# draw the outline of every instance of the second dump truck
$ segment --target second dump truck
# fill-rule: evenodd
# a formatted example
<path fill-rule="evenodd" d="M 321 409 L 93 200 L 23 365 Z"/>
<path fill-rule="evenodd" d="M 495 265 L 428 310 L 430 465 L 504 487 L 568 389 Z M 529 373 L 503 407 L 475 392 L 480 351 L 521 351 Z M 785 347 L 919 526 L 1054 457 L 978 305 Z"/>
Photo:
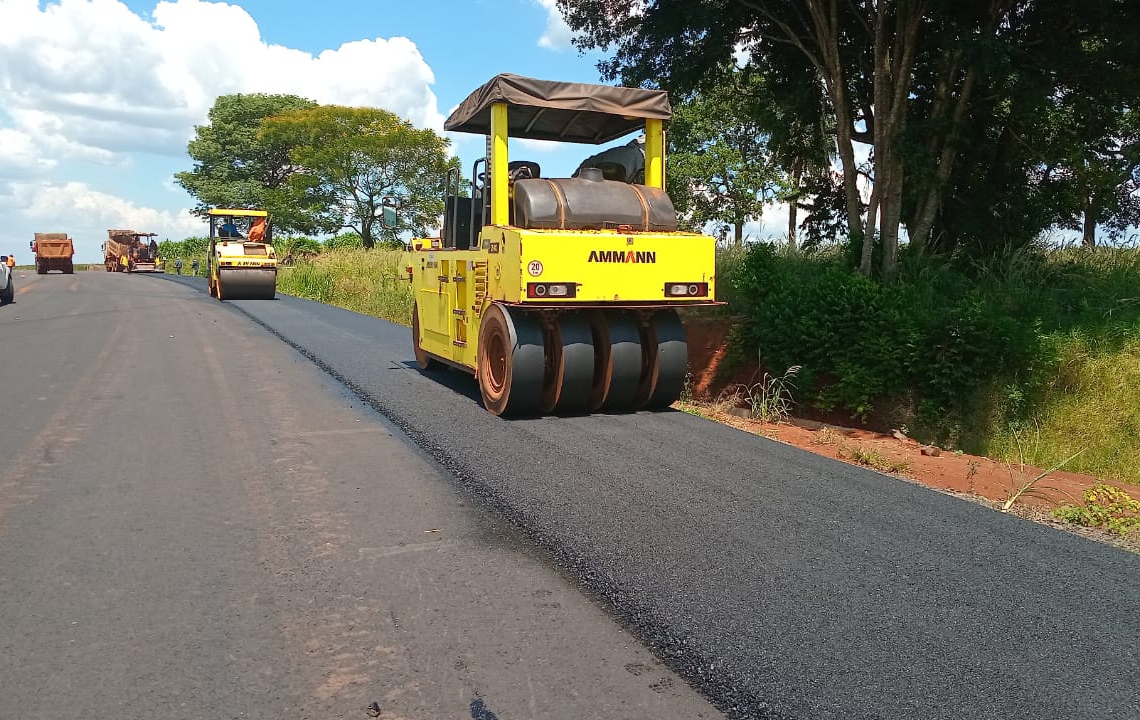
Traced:
<path fill-rule="evenodd" d="M 72 274 L 74 270 L 73 260 L 74 246 L 70 237 L 65 233 L 35 233 L 34 240 L 29 244 L 35 259 L 35 267 L 37 274 L 44 274 L 53 270 L 59 270 L 66 274 Z"/>
<path fill-rule="evenodd" d="M 458 169 L 447 177 L 441 237 L 414 240 L 404 260 L 414 293 L 412 340 L 419 367 L 446 364 L 475 374 L 486 409 L 500 416 L 664 408 L 680 397 L 687 370 L 687 345 L 678 307 L 715 304 L 715 238 L 679 230 L 675 209 L 665 190 L 665 123 L 672 116 L 668 96 L 662 91 L 541 80 L 506 74 L 495 77 L 464 100 L 445 122 L 445 130 L 485 135 L 488 156 L 475 161 L 470 179 L 471 196 L 465 198 Z M 641 168 L 588 158 L 573 177 L 545 178 L 536 162 L 508 158 L 509 137 L 600 145 L 639 131 L 645 135 L 623 154 L 641 160 Z"/>

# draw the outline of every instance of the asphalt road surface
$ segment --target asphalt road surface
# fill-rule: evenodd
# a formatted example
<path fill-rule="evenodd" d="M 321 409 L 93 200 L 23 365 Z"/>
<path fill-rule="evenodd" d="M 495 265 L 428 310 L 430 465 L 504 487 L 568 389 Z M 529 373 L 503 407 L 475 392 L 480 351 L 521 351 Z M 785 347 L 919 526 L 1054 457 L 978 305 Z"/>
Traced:
<path fill-rule="evenodd" d="M 302 605 L 310 581 L 328 587 L 318 605 L 343 596 L 370 632 L 392 631 L 375 618 L 409 594 L 407 577 L 383 572 L 351 580 L 341 564 L 360 551 L 366 518 L 347 531 L 323 515 L 312 527 L 332 527 L 331 577 L 311 578 L 300 544 L 306 509 L 305 477 L 325 477 L 321 512 L 355 518 L 352 491 L 381 497 L 363 512 L 381 513 L 391 498 L 388 443 L 328 443 L 297 480 L 279 466 L 294 467 L 285 437 L 315 426 L 334 427 L 351 402 L 336 394 L 338 385 L 381 414 L 437 463 L 438 476 L 425 465 L 416 486 L 437 487 L 442 498 L 460 488 L 523 531 L 541 552 L 531 556 L 514 541 L 509 557 L 527 556 L 535 573 L 552 559 L 667 664 L 731 718 L 1140 718 L 1140 557 L 900 481 L 822 458 L 677 412 L 506 421 L 482 411 L 473 380 L 457 372 L 422 374 L 413 368 L 407 329 L 294 298 L 221 304 L 207 299 L 200 281 L 108 276 L 92 282 L 93 292 L 161 305 L 159 337 L 138 337 L 132 359 L 183 336 L 183 344 L 154 353 L 200 380 L 166 402 L 159 369 L 137 401 L 123 381 L 88 423 L 109 414 L 108 401 L 121 403 L 120 422 L 135 417 L 155 434 L 185 407 L 199 420 L 181 424 L 202 437 L 169 439 L 161 455 L 182 454 L 149 466 L 149 477 L 109 494 L 110 508 L 163 476 L 170 485 L 149 500 L 195 513 L 152 529 L 138 506 L 113 526 L 116 535 L 137 523 L 162 563 L 224 554 L 195 547 L 186 536 L 231 546 L 234 533 L 271 534 L 247 551 L 248 575 L 223 562 L 201 563 L 208 587 L 241 596 L 233 586 L 247 576 L 294 614 L 272 643 L 297 644 L 295 625 L 321 625 Z M 57 492 L 80 492 L 41 466 L 52 439 L 77 459 L 82 418 L 51 418 L 34 427 L 40 439 L 0 440 L 35 475 L 14 490 L 0 487 L 0 620 L 33 636 L 11 645 L 0 635 L 0 678 L 16 677 L 35 702 L 26 657 L 13 668 L 2 658 L 27 654 L 37 639 L 59 644 L 73 629 L 36 615 L 53 606 L 52 579 L 77 542 L 90 563 L 102 541 L 89 524 L 104 516 L 78 498 L 62 514 L 38 508 Z M 601 677 L 620 688 L 679 693 L 680 681 L 646 660 L 614 661 L 602 618 L 594 635 L 568 613 L 565 599 L 546 628 L 570 623 L 569 640 L 596 649 L 593 661 L 575 644 L 564 661 L 581 673 L 585 664 L 613 662 L 576 681 L 562 664 L 529 684 L 545 693 L 571 682 L 579 702 L 573 706 L 527 705 L 525 694 L 496 708 L 491 692 L 479 690 L 479 708 L 462 676 L 440 678 L 431 688 L 463 697 L 460 714 L 428 705 L 400 707 L 406 717 L 543 717 L 696 717 L 704 711 L 690 695 L 669 696 L 664 712 L 631 693 L 601 709 L 584 698 L 614 697 L 597 686 Z M 241 663 L 267 609 L 257 595 L 240 618 L 251 628 L 219 627 L 231 650 L 183 639 L 185 654 L 230 652 L 229 672 L 259 678 L 261 691 L 279 686 Z M 301 708 L 318 707 L 298 677 L 303 661 L 320 666 L 312 655 L 272 666 Z M 357 663 L 358 673 L 330 697 L 355 703 L 382 681 L 378 668 Z M 558 654 L 536 635 L 510 644 L 527 669 Z M 483 603 L 467 595 L 439 610 L 458 627 Z M 0 315 L 6 387 L 12 362 L 8 340 L 11 309 L 24 310 L 24 297 Z M 105 371 L 63 387 L 94 403 Z M 25 350 L 32 374 L 49 374 L 51 349 Z M 272 332 L 326 372 L 323 390 L 314 371 L 268 338 Z M 425 684 L 416 667 L 404 667 L 401 698 Z M 502 523 L 465 506 L 467 516 L 513 538 Z M 51 538 L 57 522 L 83 525 L 80 537 Z M 202 451 L 219 435 L 230 449 L 223 460 Z M 316 397 L 341 397 L 340 410 L 316 411 Z M 142 663 L 164 682 L 172 682 L 153 653 Z M 215 506 L 195 508 L 190 499 L 205 488 Z M 502 593 L 513 608 L 528 607 L 516 588 Z M 181 698 L 197 695 L 189 675 L 177 684 Z M 115 353 L 91 340 L 87 357 Z M 104 331 L 130 322 L 124 315 L 103 322 Z M 522 611 L 486 613 L 504 623 Z M 276 376 L 287 364 L 307 378 Z M 57 697 L 68 697 L 70 677 L 55 687 Z M 241 502 L 220 490 L 237 482 Z M 124 448 L 108 466 L 126 468 Z M 82 565 L 86 581 L 107 579 Z M 454 532 L 446 515 L 435 521 L 446 533 Z M 182 660 L 201 674 L 201 658 Z M 380 423 L 355 405 L 362 422 Z M 234 475 L 228 461 L 251 469 Z M 101 448 L 84 447 L 86 462 Z M 187 624 L 202 633 L 202 617 Z M 134 627 L 125 615 L 114 626 Z"/>
<path fill-rule="evenodd" d="M 16 303 L 0 308 L 0 715 L 3 720 L 76 719 L 368 718 L 364 708 L 377 701 L 381 720 L 723 717 L 710 704 L 653 656 L 546 556 L 454 482 L 389 423 L 291 348 L 236 311 L 191 288 L 155 277 L 86 272 L 68 276 L 23 274 Z"/>

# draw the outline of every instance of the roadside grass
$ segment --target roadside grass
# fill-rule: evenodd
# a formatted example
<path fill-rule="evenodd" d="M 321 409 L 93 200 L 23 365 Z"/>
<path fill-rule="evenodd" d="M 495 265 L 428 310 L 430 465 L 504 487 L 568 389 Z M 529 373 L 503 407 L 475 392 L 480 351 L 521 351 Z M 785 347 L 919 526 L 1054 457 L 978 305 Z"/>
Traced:
<path fill-rule="evenodd" d="M 402 325 L 410 325 L 413 296 L 410 282 L 400 279 L 402 251 L 392 250 L 333 249 L 315 257 L 299 260 L 293 267 L 280 267 L 277 286 L 278 291 L 377 317 Z"/>
<path fill-rule="evenodd" d="M 1100 347 L 1083 337 L 1054 338 L 1057 360 L 1035 407 L 1032 426 L 1028 431 L 1036 438 L 1024 451 L 1024 462 L 1041 467 L 1050 467 L 1079 451 L 1084 451 L 1069 467 L 1117 482 L 1140 484 L 1140 339 L 1127 342 L 1118 347 Z M 1016 427 L 997 427 L 984 445 L 985 454 L 1002 459 L 1019 459 Z"/>

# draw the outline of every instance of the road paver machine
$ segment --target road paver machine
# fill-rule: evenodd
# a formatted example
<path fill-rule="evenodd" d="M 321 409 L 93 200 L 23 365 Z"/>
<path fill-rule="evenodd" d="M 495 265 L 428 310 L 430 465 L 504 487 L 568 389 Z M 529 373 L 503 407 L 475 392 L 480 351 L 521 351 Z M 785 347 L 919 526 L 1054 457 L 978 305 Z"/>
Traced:
<path fill-rule="evenodd" d="M 157 233 L 142 232 L 126 229 L 108 229 L 108 238 L 103 245 L 105 269 L 109 272 L 159 272 L 158 246 L 155 240 Z"/>

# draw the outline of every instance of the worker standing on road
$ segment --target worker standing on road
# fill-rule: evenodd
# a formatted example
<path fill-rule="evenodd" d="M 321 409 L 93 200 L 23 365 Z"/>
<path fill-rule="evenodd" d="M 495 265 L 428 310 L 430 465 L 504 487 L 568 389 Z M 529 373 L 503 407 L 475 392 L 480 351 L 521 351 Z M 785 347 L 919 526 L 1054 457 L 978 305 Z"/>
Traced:
<path fill-rule="evenodd" d="M 177 258 L 175 264 L 176 272 L 178 275 L 182 275 L 182 262 L 181 258 Z"/>
<path fill-rule="evenodd" d="M 199 267 L 199 259 L 194 259 L 191 264 L 193 275 L 196 276 L 198 275 Z"/>
<path fill-rule="evenodd" d="M 127 254 L 120 255 L 120 260 L 121 270 L 125 273 L 128 269 L 129 261 L 127 256 Z"/>

